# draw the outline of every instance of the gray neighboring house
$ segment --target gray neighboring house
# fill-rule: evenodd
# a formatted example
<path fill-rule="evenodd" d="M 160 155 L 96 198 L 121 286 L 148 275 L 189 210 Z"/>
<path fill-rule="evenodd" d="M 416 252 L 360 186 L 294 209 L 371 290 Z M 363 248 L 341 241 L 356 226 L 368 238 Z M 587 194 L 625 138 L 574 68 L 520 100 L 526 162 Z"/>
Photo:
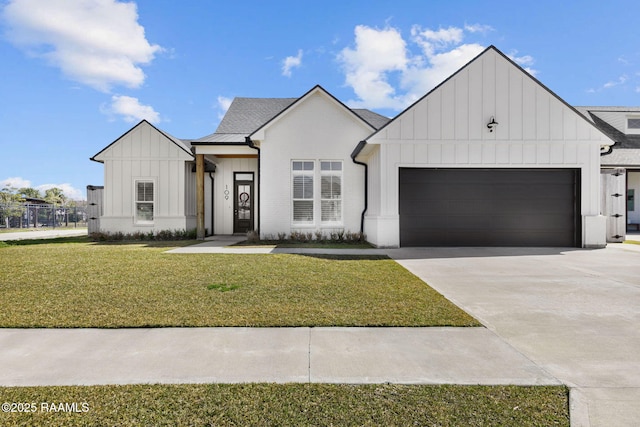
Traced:
<path fill-rule="evenodd" d="M 602 214 L 607 217 L 607 242 L 623 242 L 627 232 L 640 231 L 640 206 L 636 198 L 640 195 L 640 107 L 613 107 L 592 106 L 588 107 L 575 107 L 616 143 L 601 155 L 601 198 Z"/>

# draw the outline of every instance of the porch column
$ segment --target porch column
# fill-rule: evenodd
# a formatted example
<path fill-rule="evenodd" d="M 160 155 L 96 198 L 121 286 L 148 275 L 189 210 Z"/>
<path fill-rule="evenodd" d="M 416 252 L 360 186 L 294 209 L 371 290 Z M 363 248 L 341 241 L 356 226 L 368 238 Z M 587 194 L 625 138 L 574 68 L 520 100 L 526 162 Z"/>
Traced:
<path fill-rule="evenodd" d="M 196 154 L 196 216 L 197 220 L 196 229 L 196 237 L 200 240 L 204 240 L 205 234 L 204 191 L 204 154 Z"/>

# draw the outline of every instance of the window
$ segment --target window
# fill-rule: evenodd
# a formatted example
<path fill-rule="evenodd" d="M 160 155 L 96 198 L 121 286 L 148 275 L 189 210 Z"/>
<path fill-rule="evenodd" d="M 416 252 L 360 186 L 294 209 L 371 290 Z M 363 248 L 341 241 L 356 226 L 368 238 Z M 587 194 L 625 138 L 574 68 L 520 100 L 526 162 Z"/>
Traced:
<path fill-rule="evenodd" d="M 632 134 L 640 134 L 640 117 L 627 117 L 627 133 Z"/>
<path fill-rule="evenodd" d="M 627 192 L 627 211 L 635 211 L 635 199 L 634 201 L 635 195 L 635 190 L 633 189 L 628 189 Z"/>
<path fill-rule="evenodd" d="M 313 223 L 314 219 L 314 162 L 310 161 L 293 161 L 292 166 L 293 208 L 293 222 Z"/>
<path fill-rule="evenodd" d="M 135 208 L 136 209 L 135 216 L 136 223 L 151 223 L 154 219 L 154 183 L 151 181 L 136 181 Z"/>
<path fill-rule="evenodd" d="M 321 161 L 321 222 L 342 222 L 342 161 Z"/>

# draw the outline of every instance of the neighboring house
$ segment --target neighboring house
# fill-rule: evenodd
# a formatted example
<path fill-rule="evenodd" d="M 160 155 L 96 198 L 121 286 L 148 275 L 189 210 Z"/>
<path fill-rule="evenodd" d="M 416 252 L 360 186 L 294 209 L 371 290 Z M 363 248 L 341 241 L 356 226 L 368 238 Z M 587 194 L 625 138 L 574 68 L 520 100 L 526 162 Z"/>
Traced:
<path fill-rule="evenodd" d="M 179 140 L 143 121 L 91 159 L 105 163 L 104 214 L 99 225 L 104 232 L 198 227 L 198 235 L 243 233 L 258 229 L 262 238 L 295 232 L 363 231 L 372 244 L 382 247 L 415 246 L 547 246 L 604 247 L 606 219 L 600 215 L 600 153 L 613 143 L 609 135 L 492 46 L 392 120 L 367 110 L 350 109 L 318 85 L 299 98 L 235 98 L 215 133 L 197 140 Z"/>
<path fill-rule="evenodd" d="M 640 205 L 636 202 L 640 194 L 640 107 L 575 107 L 616 143 L 606 153 L 601 156 L 602 198 L 602 213 L 607 219 L 607 242 L 619 242 L 624 241 L 626 233 L 630 231 L 640 231 Z"/>

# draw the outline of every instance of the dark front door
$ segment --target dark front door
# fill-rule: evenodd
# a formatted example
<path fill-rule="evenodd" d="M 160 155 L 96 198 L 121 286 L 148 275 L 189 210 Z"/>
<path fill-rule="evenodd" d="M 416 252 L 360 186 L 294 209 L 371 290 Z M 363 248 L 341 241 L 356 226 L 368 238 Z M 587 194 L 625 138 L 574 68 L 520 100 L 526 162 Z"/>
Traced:
<path fill-rule="evenodd" d="M 253 173 L 234 173 L 234 233 L 244 233 L 253 230 L 254 195 L 254 191 Z"/>

